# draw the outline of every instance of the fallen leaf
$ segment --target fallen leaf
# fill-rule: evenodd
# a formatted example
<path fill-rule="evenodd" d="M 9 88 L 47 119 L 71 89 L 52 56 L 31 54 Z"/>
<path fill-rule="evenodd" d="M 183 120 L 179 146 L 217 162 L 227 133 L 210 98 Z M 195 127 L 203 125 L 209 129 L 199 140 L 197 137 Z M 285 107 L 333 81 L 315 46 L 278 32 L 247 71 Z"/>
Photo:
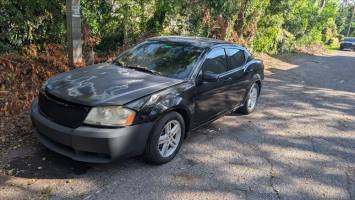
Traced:
<path fill-rule="evenodd" d="M 276 175 L 276 172 L 273 171 L 270 173 L 271 177 L 276 177 L 277 173 Z"/>
<path fill-rule="evenodd" d="M 7 172 L 9 176 L 10 174 L 10 177 L 13 173 L 14 169 L 9 170 Z"/>

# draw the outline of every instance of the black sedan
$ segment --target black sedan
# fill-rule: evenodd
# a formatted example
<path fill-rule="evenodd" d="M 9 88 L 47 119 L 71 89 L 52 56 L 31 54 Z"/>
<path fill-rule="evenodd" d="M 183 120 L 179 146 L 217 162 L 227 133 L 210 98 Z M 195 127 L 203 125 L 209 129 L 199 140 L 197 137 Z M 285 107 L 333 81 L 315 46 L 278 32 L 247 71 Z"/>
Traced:
<path fill-rule="evenodd" d="M 347 37 L 349 38 L 346 38 L 341 42 L 340 46 L 340 50 L 350 49 L 351 50 L 355 51 L 355 38 L 351 37 Z"/>
<path fill-rule="evenodd" d="M 35 134 L 43 145 L 56 152 L 79 161 L 98 163 L 106 163 L 118 158 L 122 158 L 130 156 L 143 155 L 149 162 L 157 164 L 165 163 L 173 159 L 178 152 L 184 139 L 194 130 L 213 121 L 226 114 L 236 111 L 246 114 L 253 112 L 255 108 L 259 97 L 264 76 L 264 67 L 262 62 L 253 58 L 251 54 L 243 47 L 223 41 L 205 38 L 171 36 L 152 38 L 122 53 L 111 63 L 99 64 L 74 70 L 56 75 L 45 82 L 38 97 L 32 102 L 31 115 Z"/>

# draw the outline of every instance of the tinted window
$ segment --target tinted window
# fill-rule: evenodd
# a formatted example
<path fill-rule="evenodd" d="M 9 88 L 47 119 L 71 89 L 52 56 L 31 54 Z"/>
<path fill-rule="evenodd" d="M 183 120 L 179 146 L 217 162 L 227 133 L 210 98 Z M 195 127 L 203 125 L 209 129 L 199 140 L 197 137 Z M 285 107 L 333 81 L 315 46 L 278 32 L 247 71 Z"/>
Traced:
<path fill-rule="evenodd" d="M 253 60 L 253 56 L 249 53 L 251 52 L 245 51 L 244 51 L 246 58 L 247 63 L 248 62 L 252 60 Z"/>
<path fill-rule="evenodd" d="M 245 51 L 234 48 L 230 48 L 228 49 L 227 50 L 227 54 L 229 59 L 229 63 L 232 69 L 233 68 L 237 68 L 243 65 L 245 61 L 245 57 L 244 52 Z"/>
<path fill-rule="evenodd" d="M 355 42 L 355 38 L 345 38 L 344 41 L 349 42 Z"/>
<path fill-rule="evenodd" d="M 149 70 L 155 71 L 164 76 L 181 79 L 186 79 L 191 72 L 196 61 L 204 49 L 197 47 L 179 43 L 156 41 L 149 41 L 151 42 L 146 42 L 134 48 L 129 50 L 122 54 L 113 62 L 124 67 L 134 67 L 145 68 Z"/>
<path fill-rule="evenodd" d="M 215 74 L 219 74 L 225 72 L 226 70 L 226 57 L 224 49 L 218 49 L 216 50 L 212 50 L 207 56 L 202 68 L 203 72 L 209 71 L 215 73 Z"/>

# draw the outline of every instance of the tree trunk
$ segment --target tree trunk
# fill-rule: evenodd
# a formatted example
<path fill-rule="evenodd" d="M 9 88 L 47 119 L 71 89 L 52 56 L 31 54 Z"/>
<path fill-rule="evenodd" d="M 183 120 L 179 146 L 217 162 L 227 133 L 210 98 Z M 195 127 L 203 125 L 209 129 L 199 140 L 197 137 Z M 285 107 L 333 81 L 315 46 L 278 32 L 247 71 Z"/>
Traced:
<path fill-rule="evenodd" d="M 351 18 L 349 24 L 347 35 L 349 37 L 352 26 L 353 19 L 355 12 L 355 6 L 353 6 L 353 10 Z"/>
<path fill-rule="evenodd" d="M 320 2 L 319 6 L 321 10 L 323 9 L 326 3 L 326 0 L 320 0 Z"/>

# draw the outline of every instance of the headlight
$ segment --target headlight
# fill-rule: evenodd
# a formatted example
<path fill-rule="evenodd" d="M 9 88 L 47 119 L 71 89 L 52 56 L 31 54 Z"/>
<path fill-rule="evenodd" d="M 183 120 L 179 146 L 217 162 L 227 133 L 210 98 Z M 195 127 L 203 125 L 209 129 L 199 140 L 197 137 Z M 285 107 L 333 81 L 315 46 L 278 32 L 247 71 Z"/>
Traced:
<path fill-rule="evenodd" d="M 95 107 L 91 109 L 89 113 L 84 122 L 84 123 L 93 125 L 112 126 L 128 126 L 132 124 L 134 120 L 135 116 L 135 111 L 121 107 L 122 106 L 105 106 L 103 107 Z"/>

